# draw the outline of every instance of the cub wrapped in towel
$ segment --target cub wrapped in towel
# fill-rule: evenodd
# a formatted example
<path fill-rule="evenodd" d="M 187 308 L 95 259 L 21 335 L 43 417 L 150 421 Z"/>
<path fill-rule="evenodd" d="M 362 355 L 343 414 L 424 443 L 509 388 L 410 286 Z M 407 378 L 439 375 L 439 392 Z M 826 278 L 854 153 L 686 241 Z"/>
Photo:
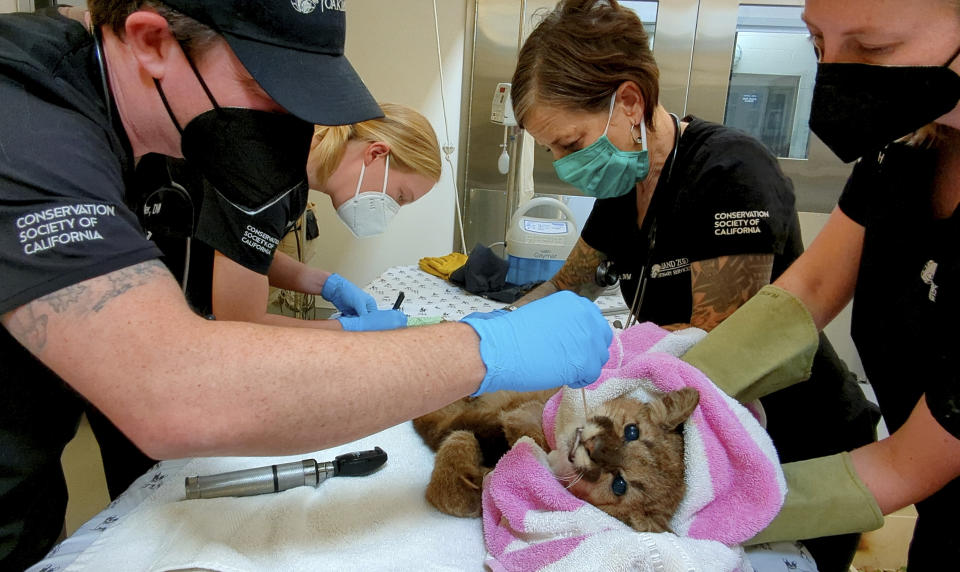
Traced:
<path fill-rule="evenodd" d="M 551 469 L 573 495 L 592 504 L 638 531 L 668 532 L 670 520 L 685 495 L 683 424 L 699 403 L 699 394 L 694 388 L 683 388 L 659 396 L 647 404 L 625 395 L 600 404 L 579 418 L 558 419 L 554 431 L 556 448 L 551 451 L 541 425 L 544 406 L 555 390 L 525 393 L 504 391 L 461 400 L 414 420 L 414 427 L 428 445 L 437 452 L 434 469 L 426 493 L 427 500 L 441 512 L 463 517 L 478 517 L 481 513 L 482 480 L 500 457 L 522 437 L 529 437 L 547 452 Z"/>

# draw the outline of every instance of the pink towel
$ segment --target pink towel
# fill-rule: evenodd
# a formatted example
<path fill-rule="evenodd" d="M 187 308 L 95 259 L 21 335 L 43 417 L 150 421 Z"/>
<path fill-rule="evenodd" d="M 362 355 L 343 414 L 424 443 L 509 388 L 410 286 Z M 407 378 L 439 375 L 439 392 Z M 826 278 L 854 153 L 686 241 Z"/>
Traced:
<path fill-rule="evenodd" d="M 488 552 L 488 565 L 495 570 L 644 568 L 657 561 L 663 570 L 687 570 L 692 563 L 697 569 L 736 570 L 742 565 L 740 543 L 756 535 L 775 517 L 787 490 L 775 450 L 766 432 L 748 410 L 714 386 L 700 371 L 677 358 L 706 334 L 695 328 L 672 333 L 645 322 L 616 335 L 610 349 L 610 358 L 599 379 L 586 390 L 588 408 L 625 394 L 646 402 L 655 394 L 692 386 L 700 392 L 700 403 L 684 427 L 687 492 L 670 526 L 674 533 L 640 533 L 570 494 L 550 473 L 545 453 L 530 440 L 522 440 L 502 458 L 483 486 L 484 534 Z M 554 433 L 557 416 L 583 416 L 581 391 L 565 389 L 550 400 L 544 410 L 543 429 L 551 447 L 555 446 Z"/>

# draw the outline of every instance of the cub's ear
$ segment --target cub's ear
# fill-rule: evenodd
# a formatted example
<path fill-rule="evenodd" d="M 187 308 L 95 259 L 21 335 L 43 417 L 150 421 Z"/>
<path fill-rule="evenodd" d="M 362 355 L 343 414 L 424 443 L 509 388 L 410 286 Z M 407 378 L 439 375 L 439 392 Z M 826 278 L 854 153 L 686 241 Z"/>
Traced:
<path fill-rule="evenodd" d="M 687 419 L 698 405 L 700 396 L 696 388 L 686 387 L 679 390 L 667 393 L 658 400 L 652 403 L 651 421 L 662 426 L 666 431 L 672 431 Z"/>

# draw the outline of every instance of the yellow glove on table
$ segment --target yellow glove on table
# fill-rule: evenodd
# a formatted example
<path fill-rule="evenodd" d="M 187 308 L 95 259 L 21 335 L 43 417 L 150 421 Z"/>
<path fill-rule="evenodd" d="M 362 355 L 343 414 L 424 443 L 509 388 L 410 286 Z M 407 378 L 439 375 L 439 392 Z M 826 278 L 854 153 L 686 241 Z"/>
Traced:
<path fill-rule="evenodd" d="M 801 301 L 788 291 L 768 284 L 680 358 L 698 368 L 726 393 L 741 402 L 748 402 L 808 378 L 819 341 L 817 329 L 812 317 Z"/>
<path fill-rule="evenodd" d="M 881 527 L 884 522 L 881 511 L 873 496 L 857 475 L 853 467 L 849 453 L 845 452 L 835 455 L 784 464 L 783 468 L 786 479 L 788 490 L 783 507 L 770 525 L 746 544 L 802 539 L 873 530 Z"/>
<path fill-rule="evenodd" d="M 464 265 L 468 257 L 464 254 L 455 252 L 442 257 L 426 257 L 419 260 L 419 268 L 424 271 L 447 280 L 449 279 L 450 274 Z"/>

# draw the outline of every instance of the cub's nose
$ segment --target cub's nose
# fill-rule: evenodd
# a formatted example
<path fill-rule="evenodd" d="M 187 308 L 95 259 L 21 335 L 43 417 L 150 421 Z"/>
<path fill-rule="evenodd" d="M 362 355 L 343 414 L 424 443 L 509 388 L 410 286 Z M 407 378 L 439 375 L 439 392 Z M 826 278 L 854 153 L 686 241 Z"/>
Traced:
<path fill-rule="evenodd" d="M 587 452 L 590 457 L 592 457 L 595 449 L 601 446 L 600 438 L 598 436 L 594 436 L 587 439 L 582 440 L 581 443 Z"/>

